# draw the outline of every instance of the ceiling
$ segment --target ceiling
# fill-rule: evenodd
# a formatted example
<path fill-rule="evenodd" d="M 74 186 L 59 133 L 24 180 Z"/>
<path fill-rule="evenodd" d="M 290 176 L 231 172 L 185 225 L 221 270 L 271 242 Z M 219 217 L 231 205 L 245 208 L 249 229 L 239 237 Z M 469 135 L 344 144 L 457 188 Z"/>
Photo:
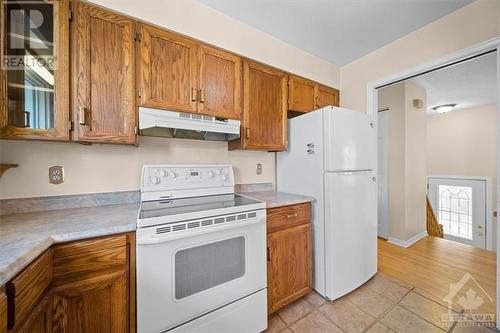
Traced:
<path fill-rule="evenodd" d="M 460 8 L 474 1 L 472 0 L 338 0 L 197 0 L 208 6 L 223 13 L 332 63 L 338 66 L 343 66 Z"/>
<path fill-rule="evenodd" d="M 495 105 L 497 97 L 496 92 L 497 87 L 496 68 L 496 53 L 491 53 L 475 59 L 423 75 L 411 80 L 425 88 L 427 91 L 427 97 L 428 115 L 438 114 L 431 107 L 444 104 L 457 104 L 453 111 L 479 107 L 489 105 Z"/>

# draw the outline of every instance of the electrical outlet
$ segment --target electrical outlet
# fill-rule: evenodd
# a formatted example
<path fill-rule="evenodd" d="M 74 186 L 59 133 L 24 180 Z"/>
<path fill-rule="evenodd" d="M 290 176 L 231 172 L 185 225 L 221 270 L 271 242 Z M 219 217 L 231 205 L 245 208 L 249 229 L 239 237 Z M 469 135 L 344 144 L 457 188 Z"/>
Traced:
<path fill-rule="evenodd" d="M 257 163 L 257 166 L 256 171 L 257 175 L 261 175 L 262 173 L 262 165 L 261 163 Z"/>
<path fill-rule="evenodd" d="M 49 167 L 49 182 L 52 184 L 60 184 L 64 182 L 64 170 L 62 166 L 56 166 L 58 165 Z"/>

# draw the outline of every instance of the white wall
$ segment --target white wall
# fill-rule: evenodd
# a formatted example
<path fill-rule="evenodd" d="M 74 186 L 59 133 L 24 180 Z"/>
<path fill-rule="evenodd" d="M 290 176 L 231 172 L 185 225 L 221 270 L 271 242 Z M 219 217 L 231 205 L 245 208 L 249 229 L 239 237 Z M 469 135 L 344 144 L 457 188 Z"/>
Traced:
<path fill-rule="evenodd" d="M 340 72 L 336 66 L 244 23 L 236 20 L 197 1 L 193 0 L 92 0 L 90 1 L 143 20 L 217 46 L 261 62 L 271 65 L 334 87 L 340 87 Z"/>
<path fill-rule="evenodd" d="M 389 188 L 389 239 L 400 241 L 404 242 L 424 231 L 426 227 L 426 180 L 427 176 L 426 155 L 426 90 L 412 82 L 403 82 L 379 89 L 379 109 L 389 108 L 388 112 L 389 120 L 388 178 Z M 423 100 L 424 108 L 414 108 L 413 103 L 414 98 Z"/>
<path fill-rule="evenodd" d="M 361 111 L 366 111 L 366 85 L 370 82 L 382 79 L 388 76 L 399 72 L 480 43 L 500 36 L 500 1 L 494 0 L 477 0 L 471 4 L 381 48 L 341 68 L 341 106 Z"/>
<path fill-rule="evenodd" d="M 497 179 L 497 122 L 496 105 L 482 107 L 428 117 L 427 124 L 428 147 L 427 152 L 428 174 L 433 175 L 483 176 L 488 176 L 492 178 L 492 192 L 493 210 L 496 210 L 497 189 L 496 185 Z M 496 247 L 496 219 L 493 220 L 493 246 Z"/>
<path fill-rule="evenodd" d="M 5 141 L 0 142 L 0 155 L 3 162 L 19 163 L 19 167 L 7 171 L 0 179 L 0 198 L 9 198 L 87 193 L 134 190 L 139 189 L 142 164 L 193 163 L 228 163 L 234 166 L 236 183 L 263 182 L 275 182 L 275 154 L 265 152 L 227 151 L 227 143 L 176 139 L 152 138 L 141 138 L 140 147 L 107 145 L 93 145 L 87 146 L 76 143 Z M 65 174 L 65 183 L 57 185 L 48 184 L 48 169 L 49 165 L 63 165 Z M 256 175 L 256 163 L 263 163 L 263 171 L 261 175 Z"/>
<path fill-rule="evenodd" d="M 0 141 L 0 163 L 16 163 L 20 166 L 5 173 L 0 179 L 0 199 L 7 198 L 134 190 L 139 188 L 141 165 L 151 163 L 232 163 L 236 170 L 236 181 L 241 183 L 256 182 L 275 182 L 275 154 L 264 152 L 228 152 L 226 143 L 175 140 L 167 139 L 142 138 L 139 147 L 130 147 L 110 145 L 99 145 L 85 146 L 74 143 L 31 142 L 19 141 L 14 142 Z M 194 0 L 136 0 L 132 1 L 114 0 L 95 0 L 98 4 L 164 27 L 254 59 L 335 87 L 339 87 L 339 70 L 336 66 L 281 41 L 267 34 L 218 12 Z M 48 166 L 58 163 L 65 168 L 66 182 L 59 185 L 50 185 L 47 178 Z M 263 174 L 258 176 L 255 171 L 256 163 L 263 163 Z"/>

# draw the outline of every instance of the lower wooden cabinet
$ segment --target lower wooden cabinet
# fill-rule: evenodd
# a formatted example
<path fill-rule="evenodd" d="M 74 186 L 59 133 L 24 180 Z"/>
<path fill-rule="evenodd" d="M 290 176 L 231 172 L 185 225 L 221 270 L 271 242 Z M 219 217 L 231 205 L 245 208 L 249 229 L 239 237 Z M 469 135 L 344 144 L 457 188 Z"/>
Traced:
<path fill-rule="evenodd" d="M 52 285 L 53 299 L 53 332 L 129 332 L 130 307 L 129 296 L 130 266 L 129 268 L 130 250 L 133 235 L 117 235 L 101 238 L 72 242 L 54 246 L 54 277 Z"/>
<path fill-rule="evenodd" d="M 48 333 L 52 332 L 52 297 L 51 293 L 49 293 L 39 301 L 35 306 L 31 312 L 23 322 L 20 326 L 15 329 L 15 333 Z"/>
<path fill-rule="evenodd" d="M 53 289 L 53 332 L 128 332 L 128 319 L 127 274 L 127 270 L 117 270 L 117 271 L 95 274 L 94 276 L 77 278 L 74 282 L 69 283 L 58 286 Z"/>
<path fill-rule="evenodd" d="M 0 333 L 4 333 L 7 332 L 7 297 L 5 293 L 4 287 L 0 287 Z"/>
<path fill-rule="evenodd" d="M 0 286 L 0 333 L 5 333 L 8 325 L 10 332 L 42 333 L 55 332 L 135 332 L 135 233 L 130 233 L 72 242 L 55 245 L 41 255 L 29 266 L 7 283 L 6 296 Z"/>
<path fill-rule="evenodd" d="M 311 291 L 312 277 L 312 246 L 311 241 L 310 204 L 301 204 L 272 209 L 268 209 L 268 233 L 267 237 L 268 265 L 267 271 L 268 291 L 268 314 L 272 313 L 292 302 L 306 295 Z M 291 227 L 286 227 L 286 223 L 282 223 L 282 220 L 291 220 Z M 270 230 L 279 230 L 274 232 L 269 233 Z M 279 224 L 283 227 L 274 227 Z M 297 226 L 297 222 L 302 223 Z"/>

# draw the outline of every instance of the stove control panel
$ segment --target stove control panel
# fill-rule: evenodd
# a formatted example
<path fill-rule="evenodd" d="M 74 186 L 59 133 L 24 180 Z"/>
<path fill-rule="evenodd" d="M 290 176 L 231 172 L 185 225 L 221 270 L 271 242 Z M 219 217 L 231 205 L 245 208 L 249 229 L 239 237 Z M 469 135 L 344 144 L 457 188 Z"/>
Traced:
<path fill-rule="evenodd" d="M 230 187 L 234 187 L 234 176 L 232 166 L 228 165 L 148 165 L 143 167 L 141 191 L 143 192 L 154 191 L 189 190 Z"/>

